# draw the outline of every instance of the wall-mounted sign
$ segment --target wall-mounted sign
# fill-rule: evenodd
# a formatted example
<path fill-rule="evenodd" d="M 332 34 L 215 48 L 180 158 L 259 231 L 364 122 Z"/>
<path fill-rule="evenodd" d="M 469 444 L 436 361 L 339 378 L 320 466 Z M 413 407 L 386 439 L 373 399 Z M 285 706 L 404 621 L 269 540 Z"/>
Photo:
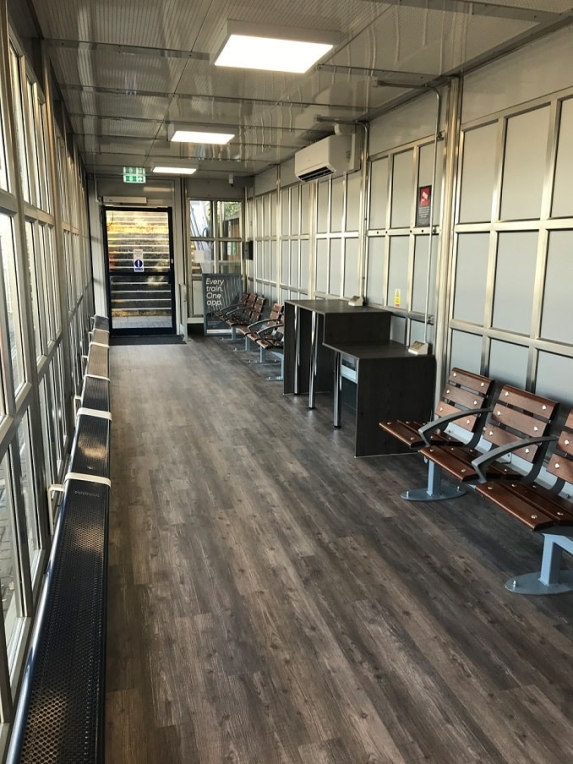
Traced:
<path fill-rule="evenodd" d="M 429 227 L 431 223 L 432 193 L 432 185 L 420 186 L 418 189 L 418 194 L 416 216 L 416 227 Z"/>
<path fill-rule="evenodd" d="M 133 268 L 134 272 L 144 272 L 144 266 L 143 249 L 133 249 Z"/>
<path fill-rule="evenodd" d="M 400 307 L 401 305 L 401 290 L 399 289 L 395 289 L 394 296 L 394 306 L 396 307 Z"/>
<path fill-rule="evenodd" d="M 133 167 L 123 167 L 123 181 L 126 183 L 137 183 L 142 184 L 146 182 L 146 175 L 145 168 Z"/>

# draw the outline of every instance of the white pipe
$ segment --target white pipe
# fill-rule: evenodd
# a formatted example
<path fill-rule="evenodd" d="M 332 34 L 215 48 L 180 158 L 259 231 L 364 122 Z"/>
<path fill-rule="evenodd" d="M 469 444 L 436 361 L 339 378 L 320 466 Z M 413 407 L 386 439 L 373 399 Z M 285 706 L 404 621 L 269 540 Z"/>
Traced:
<path fill-rule="evenodd" d="M 430 218 L 429 241 L 426 296 L 424 320 L 424 343 L 428 342 L 429 309 L 431 282 L 431 272 L 432 250 L 434 230 L 434 200 L 436 196 L 436 190 L 435 186 L 437 171 L 437 157 L 441 110 L 441 104 L 442 100 L 440 91 L 436 88 L 432 88 L 436 94 L 437 100 L 437 108 L 434 147 L 433 161 L 432 188 L 430 202 Z"/>

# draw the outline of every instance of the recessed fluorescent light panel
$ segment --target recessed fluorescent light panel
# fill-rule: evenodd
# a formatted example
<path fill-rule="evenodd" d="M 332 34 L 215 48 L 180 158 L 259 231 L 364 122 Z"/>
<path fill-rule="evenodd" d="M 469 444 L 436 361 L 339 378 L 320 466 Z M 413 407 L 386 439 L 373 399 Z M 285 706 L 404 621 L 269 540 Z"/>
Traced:
<path fill-rule="evenodd" d="M 173 125 L 168 125 L 168 139 L 175 142 L 184 142 L 200 144 L 209 144 L 224 145 L 230 142 L 236 135 L 231 133 L 214 132 L 206 130 L 200 130 L 192 128 L 180 127 Z"/>
<path fill-rule="evenodd" d="M 153 168 L 153 173 L 164 174 L 189 175 L 195 174 L 197 168 L 185 167 L 158 166 L 157 166 Z"/>
<path fill-rule="evenodd" d="M 295 73 L 305 73 L 338 43 L 340 37 L 336 33 L 284 27 L 261 26 L 229 21 L 227 25 L 224 42 L 215 60 L 215 65 L 220 66 Z"/>

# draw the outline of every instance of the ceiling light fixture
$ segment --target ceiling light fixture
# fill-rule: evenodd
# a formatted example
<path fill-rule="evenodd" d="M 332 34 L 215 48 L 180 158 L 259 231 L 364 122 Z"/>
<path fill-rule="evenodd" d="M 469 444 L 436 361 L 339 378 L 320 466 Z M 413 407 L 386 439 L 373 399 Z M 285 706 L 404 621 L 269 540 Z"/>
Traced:
<path fill-rule="evenodd" d="M 340 41 L 340 35 L 327 31 L 249 24 L 241 22 L 227 21 L 223 42 L 218 47 L 214 62 L 216 66 L 243 68 L 294 73 L 305 73 Z"/>
<path fill-rule="evenodd" d="M 163 166 L 155 166 L 153 169 L 153 173 L 162 174 L 190 175 L 194 174 L 197 170 L 197 168 L 187 167 Z"/>
<path fill-rule="evenodd" d="M 224 145 L 228 143 L 235 137 L 235 133 L 225 133 L 216 131 L 206 128 L 186 127 L 181 127 L 171 124 L 168 127 L 168 140 L 176 142 L 184 142 L 200 144 L 209 144 Z"/>

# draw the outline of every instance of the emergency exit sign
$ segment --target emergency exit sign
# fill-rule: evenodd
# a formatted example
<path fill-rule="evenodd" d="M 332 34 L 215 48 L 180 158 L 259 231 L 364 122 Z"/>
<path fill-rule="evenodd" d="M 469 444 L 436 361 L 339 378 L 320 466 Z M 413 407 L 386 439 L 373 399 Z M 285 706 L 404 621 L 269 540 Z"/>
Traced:
<path fill-rule="evenodd" d="M 146 182 L 146 175 L 145 168 L 133 167 L 123 167 L 123 181 L 126 183 L 137 183 L 141 184 Z"/>

